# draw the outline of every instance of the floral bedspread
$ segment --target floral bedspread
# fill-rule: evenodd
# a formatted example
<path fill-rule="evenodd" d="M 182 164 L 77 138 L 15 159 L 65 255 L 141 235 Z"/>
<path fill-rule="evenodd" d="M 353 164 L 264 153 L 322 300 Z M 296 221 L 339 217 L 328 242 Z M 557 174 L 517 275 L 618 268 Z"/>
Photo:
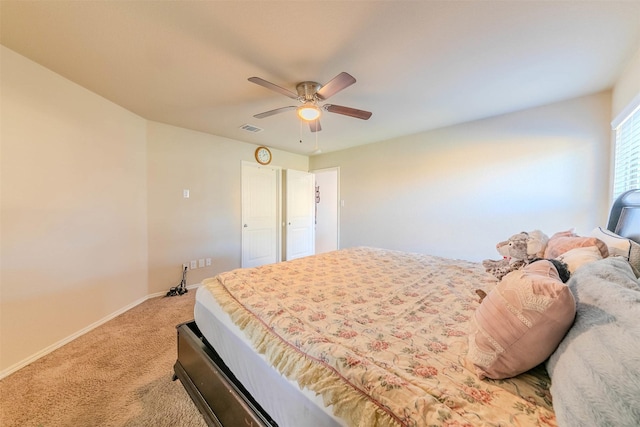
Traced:
<path fill-rule="evenodd" d="M 326 405 L 333 405 L 334 412 L 353 426 L 521 426 L 556 425 L 549 392 L 549 379 L 543 366 L 509 380 L 478 380 L 471 364 L 466 361 L 468 322 L 479 303 L 474 290 L 487 287 L 492 280 L 480 264 L 423 255 L 369 248 L 352 248 L 258 268 L 235 270 L 204 281 L 205 285 L 268 360 L 285 375 L 321 395 Z"/>

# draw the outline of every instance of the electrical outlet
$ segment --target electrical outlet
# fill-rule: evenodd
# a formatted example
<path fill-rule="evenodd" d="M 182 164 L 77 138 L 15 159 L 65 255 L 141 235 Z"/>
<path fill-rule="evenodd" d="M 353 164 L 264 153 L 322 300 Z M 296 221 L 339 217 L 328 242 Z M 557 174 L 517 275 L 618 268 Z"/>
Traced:
<path fill-rule="evenodd" d="M 182 264 L 183 271 L 186 267 L 188 270 L 189 266 L 187 263 L 186 263 Z"/>
<path fill-rule="evenodd" d="M 206 258 L 205 263 L 206 261 L 206 266 L 211 266 L 212 262 L 211 258 Z"/>
<path fill-rule="evenodd" d="M 198 262 L 198 266 L 199 268 L 203 268 L 205 265 L 205 260 L 203 259 L 199 259 Z"/>
<path fill-rule="evenodd" d="M 190 263 L 190 269 L 196 269 L 197 267 L 197 261 L 195 260 L 191 260 Z"/>

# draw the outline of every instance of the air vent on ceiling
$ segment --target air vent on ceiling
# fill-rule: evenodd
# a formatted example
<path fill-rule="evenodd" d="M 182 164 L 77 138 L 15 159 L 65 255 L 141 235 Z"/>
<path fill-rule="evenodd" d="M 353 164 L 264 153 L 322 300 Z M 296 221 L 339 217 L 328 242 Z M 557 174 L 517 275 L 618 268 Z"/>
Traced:
<path fill-rule="evenodd" d="M 243 124 L 245 125 L 240 126 L 240 129 L 250 132 L 254 133 L 261 132 L 263 129 L 253 125 L 247 124 Z"/>

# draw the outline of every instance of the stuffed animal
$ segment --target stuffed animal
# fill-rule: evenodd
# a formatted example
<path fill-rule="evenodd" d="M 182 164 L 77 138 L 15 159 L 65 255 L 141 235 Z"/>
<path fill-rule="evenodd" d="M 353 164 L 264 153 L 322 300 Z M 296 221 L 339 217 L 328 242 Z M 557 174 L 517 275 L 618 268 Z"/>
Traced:
<path fill-rule="evenodd" d="M 549 239 L 541 230 L 534 230 L 530 232 L 522 232 L 512 236 L 507 241 L 498 243 L 496 246 L 498 252 L 505 257 L 513 257 L 529 261 L 537 257 L 543 257 L 548 243 Z"/>
<path fill-rule="evenodd" d="M 564 284 L 568 281 L 571 275 L 570 271 L 567 264 L 562 261 L 555 259 L 545 259 L 552 263 L 556 269 L 558 273 L 560 279 Z M 482 303 L 487 294 L 484 290 L 480 289 L 476 289 L 475 292 L 479 298 L 479 303 Z M 535 258 L 530 261 L 530 263 L 542 260 L 545 258 Z"/>
<path fill-rule="evenodd" d="M 569 271 L 569 266 L 564 262 L 558 259 L 542 258 L 533 258 L 529 264 L 537 261 L 544 260 L 551 262 L 558 272 L 558 275 L 563 284 L 567 282 L 571 276 L 571 271 Z M 480 304 L 488 294 L 484 290 L 480 289 L 476 289 L 476 293 L 480 299 L 478 301 Z"/>
<path fill-rule="evenodd" d="M 530 232 L 523 232 L 513 235 L 506 241 L 501 242 L 496 245 L 497 251 L 503 256 L 503 260 L 484 260 L 482 263 L 488 273 L 492 274 L 499 280 L 510 272 L 521 268 L 529 263 L 534 259 L 543 257 L 549 239 L 544 233 L 539 230 L 535 230 Z"/>

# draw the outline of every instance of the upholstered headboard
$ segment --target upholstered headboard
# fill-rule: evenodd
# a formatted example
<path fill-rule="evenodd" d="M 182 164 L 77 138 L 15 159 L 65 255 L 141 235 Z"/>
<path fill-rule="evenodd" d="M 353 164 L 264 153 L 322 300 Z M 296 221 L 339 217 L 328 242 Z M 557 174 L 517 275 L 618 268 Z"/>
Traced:
<path fill-rule="evenodd" d="M 640 243 L 640 189 L 630 190 L 620 195 L 616 200 L 612 206 L 608 223 L 607 229 L 623 237 L 628 238 Z"/>

